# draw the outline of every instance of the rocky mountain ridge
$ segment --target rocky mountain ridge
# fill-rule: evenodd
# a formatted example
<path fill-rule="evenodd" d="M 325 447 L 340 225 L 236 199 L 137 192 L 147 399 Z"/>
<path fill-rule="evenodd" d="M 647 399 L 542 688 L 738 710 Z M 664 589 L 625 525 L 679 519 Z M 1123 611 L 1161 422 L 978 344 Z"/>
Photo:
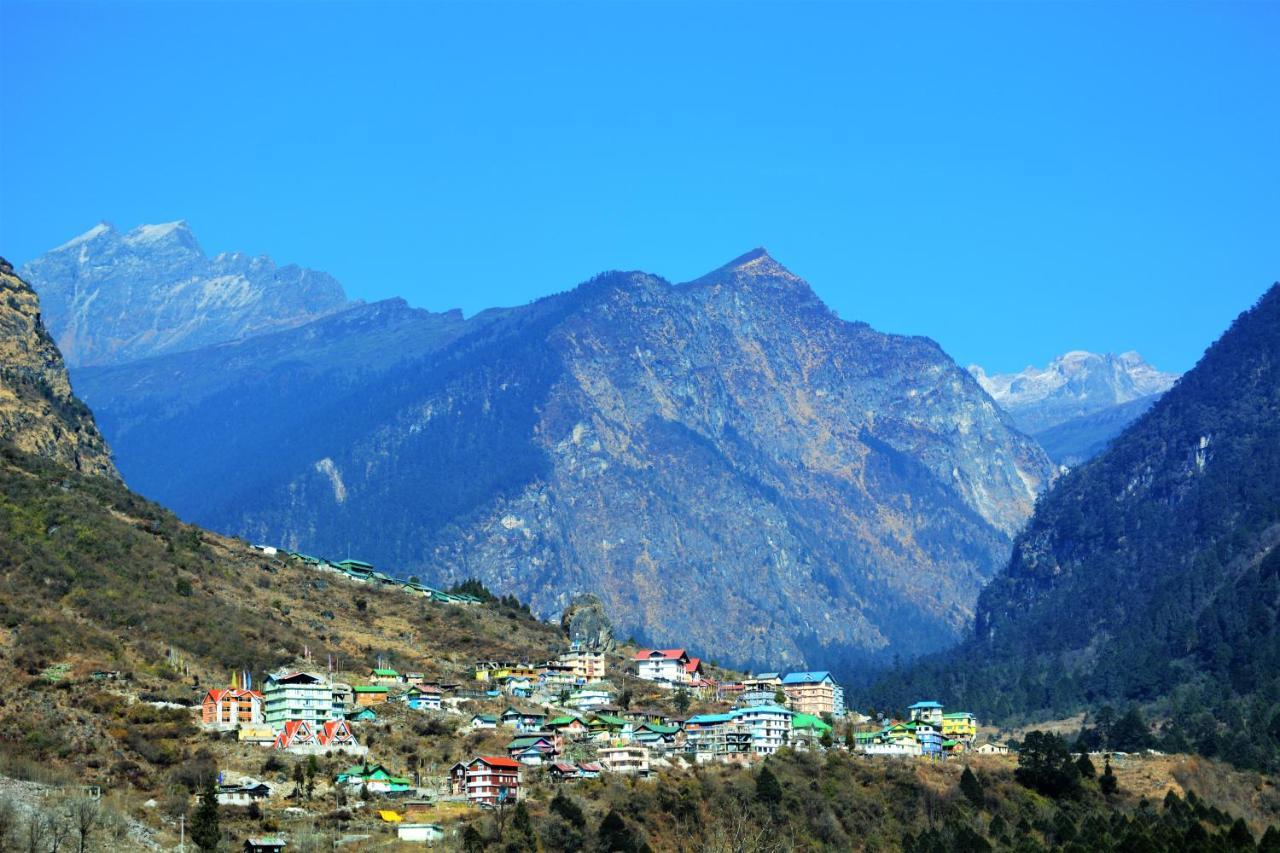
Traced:
<path fill-rule="evenodd" d="M 302 324 L 348 306 L 341 284 L 327 274 L 290 265 L 278 266 L 268 257 L 229 253 L 207 257 L 186 221 L 141 226 L 123 234 L 105 222 L 22 266 L 20 273 L 40 294 L 47 324 L 70 366 L 117 364 L 159 354 L 177 352 Z"/>
<path fill-rule="evenodd" d="M 1054 359 L 1044 368 L 1029 366 L 1020 372 L 988 375 L 980 366 L 970 365 L 969 370 L 992 398 L 1011 414 L 1019 427 L 1029 434 L 1034 435 L 1074 418 L 1090 415 L 1110 407 L 1166 392 L 1179 376 L 1154 369 L 1136 352 L 1098 354 L 1080 350 L 1066 353 Z"/>
<path fill-rule="evenodd" d="M 193 520 L 227 532 L 319 553 L 358 555 L 388 569 L 445 583 L 475 576 L 500 593 L 514 593 L 544 615 L 560 613 L 577 593 L 592 592 L 602 599 L 620 635 L 695 648 L 729 663 L 857 665 L 898 652 L 910 654 L 944 645 L 966 625 L 976 593 L 999 564 L 1054 468 L 1043 454 L 932 340 L 887 335 L 835 317 L 799 278 L 758 249 L 696 281 L 677 286 L 645 273 L 610 273 L 525 307 L 487 311 L 468 319 L 389 306 L 355 309 L 292 330 L 112 368 L 81 369 L 76 376 L 120 453 L 126 477 Z M 348 346 L 360 353 L 346 362 L 334 356 Z"/>
<path fill-rule="evenodd" d="M 58 350 L 43 323 L 38 297 L 28 284 L 15 274 L 11 264 L 0 257 L 0 427 L 0 441 L 10 442 L 22 451 L 51 459 L 83 473 L 118 478 L 110 452 L 95 423 L 92 413 L 73 395 L 65 366 Z"/>

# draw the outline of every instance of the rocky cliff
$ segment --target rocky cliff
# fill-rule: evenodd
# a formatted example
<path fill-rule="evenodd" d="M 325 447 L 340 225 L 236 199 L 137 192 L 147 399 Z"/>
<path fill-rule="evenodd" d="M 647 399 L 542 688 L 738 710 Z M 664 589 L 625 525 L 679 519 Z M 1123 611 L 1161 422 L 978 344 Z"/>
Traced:
<path fill-rule="evenodd" d="M 800 279 L 757 250 L 695 282 L 677 286 L 645 273 L 612 273 L 521 308 L 487 311 L 471 319 L 395 309 L 357 323 L 340 315 L 321 321 L 333 334 L 315 335 L 305 328 L 78 376 L 118 447 L 127 478 L 169 490 L 148 493 L 219 529 L 318 553 L 360 556 L 391 570 L 444 582 L 475 576 L 497 591 L 515 593 L 544 615 L 559 614 L 578 592 L 593 592 L 603 600 L 621 636 L 690 647 L 729 663 L 855 665 L 896 652 L 910 654 L 946 644 L 967 624 L 978 590 L 1007 556 L 1010 543 L 1051 474 L 1051 463 L 932 340 L 887 335 L 834 316 Z M 341 368 L 323 353 L 360 347 L 359 366 Z M 182 375 L 183 400 L 169 389 Z"/>
<path fill-rule="evenodd" d="M 291 265 L 279 267 L 269 257 L 227 253 L 208 258 L 185 221 L 156 225 L 143 225 L 123 234 L 105 222 L 23 266 L 21 272 L 41 296 L 48 326 L 70 366 L 116 364 L 158 354 L 180 351 L 298 325 L 348 306 L 341 285 L 329 275 Z"/>
<path fill-rule="evenodd" d="M 45 457 L 87 474 L 118 477 L 108 449 L 94 422 L 91 412 L 73 395 L 65 366 L 57 348 L 42 322 L 39 299 L 29 285 L 15 274 L 11 265 L 0 257 L 0 435 L 0 440 L 10 442 L 22 451 Z"/>

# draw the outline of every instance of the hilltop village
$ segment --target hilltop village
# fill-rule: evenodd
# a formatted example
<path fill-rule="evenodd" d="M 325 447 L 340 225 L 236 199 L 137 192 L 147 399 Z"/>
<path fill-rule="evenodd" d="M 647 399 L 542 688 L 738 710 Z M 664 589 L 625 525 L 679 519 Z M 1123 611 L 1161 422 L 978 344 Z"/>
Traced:
<path fill-rule="evenodd" d="M 711 665 L 683 648 L 621 650 L 608 643 L 570 640 L 551 660 L 477 661 L 464 678 L 442 679 L 404 660 L 350 672 L 331 658 L 265 674 L 235 673 L 223 685 L 208 685 L 198 710 L 200 726 L 230 738 L 244 765 L 245 749 L 307 756 L 307 775 L 284 782 L 222 772 L 216 797 L 227 806 L 260 805 L 322 785 L 338 803 L 375 806 L 378 817 L 405 842 L 441 839 L 467 809 L 498 809 L 520 801 L 532 786 L 570 784 L 611 774 L 643 778 L 663 768 L 714 763 L 750 765 L 782 750 L 839 751 L 940 762 L 967 753 L 1004 754 L 1007 746 L 978 740 L 978 721 L 967 711 L 950 711 L 931 699 L 914 703 L 903 716 L 865 715 L 846 708 L 843 689 L 827 671 L 762 672 L 744 677 Z M 414 580 L 398 580 L 359 560 L 330 561 L 258 545 L 264 556 L 296 563 L 352 582 L 394 588 L 434 604 L 466 608 L 483 604 L 485 590 L 440 590 Z M 455 761 L 426 764 L 389 744 L 413 730 L 453 734 Z M 319 758 L 337 759 L 331 778 L 319 779 Z"/>

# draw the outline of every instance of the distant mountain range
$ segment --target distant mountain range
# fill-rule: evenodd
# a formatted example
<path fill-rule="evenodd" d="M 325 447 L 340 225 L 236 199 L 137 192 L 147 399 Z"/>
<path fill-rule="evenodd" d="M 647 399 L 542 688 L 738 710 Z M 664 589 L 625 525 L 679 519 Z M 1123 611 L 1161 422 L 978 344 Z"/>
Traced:
<path fill-rule="evenodd" d="M 970 366 L 969 370 L 995 401 L 1011 415 L 1020 429 L 1037 439 L 1053 459 L 1060 464 L 1077 465 L 1092 457 L 1126 426 L 1144 412 L 1177 381 L 1177 374 L 1159 372 L 1133 351 L 1118 355 L 1073 351 L 1056 358 L 1045 368 L 1028 367 L 1019 373 L 987 375 L 980 366 Z"/>
<path fill-rule="evenodd" d="M 195 348 L 301 324 L 349 306 L 340 284 L 329 275 L 291 265 L 279 267 L 268 257 L 229 253 L 207 258 L 185 221 L 141 226 L 123 234 L 104 222 L 23 266 L 19 272 L 40 294 L 46 324 L 69 366 L 108 365 Z"/>
<path fill-rule="evenodd" d="M 884 682 L 876 695 L 886 703 L 922 690 L 997 718 L 1065 714 L 1087 705 L 1164 700 L 1177 734 L 1209 755 L 1229 740 L 1234 759 L 1256 766 L 1280 766 L 1280 728 L 1272 700 L 1280 686 L 1280 285 L 1275 285 L 1207 351 L 1199 363 L 1093 460 L 1064 475 L 1041 500 L 1031 521 L 1018 537 L 1009 566 L 982 592 L 976 612 L 974 636 L 958 649 Z M 1241 742 L 1239 731 L 1268 732 Z"/>
<path fill-rule="evenodd" d="M 363 557 L 393 571 L 445 583 L 474 575 L 502 593 L 515 593 L 544 615 L 556 613 L 579 591 L 600 594 L 623 636 L 693 647 L 724 662 L 848 667 L 938 648 L 960 636 L 980 587 L 999 566 L 1054 469 L 1047 457 L 933 341 L 889 335 L 836 318 L 802 281 L 758 249 L 694 282 L 676 286 L 646 273 L 607 273 L 555 297 L 471 317 L 413 310 L 399 300 L 351 307 L 290 329 L 114 366 L 82 367 L 73 373 L 76 386 L 98 415 L 128 483 L 191 519 L 220 530 L 325 555 Z"/>

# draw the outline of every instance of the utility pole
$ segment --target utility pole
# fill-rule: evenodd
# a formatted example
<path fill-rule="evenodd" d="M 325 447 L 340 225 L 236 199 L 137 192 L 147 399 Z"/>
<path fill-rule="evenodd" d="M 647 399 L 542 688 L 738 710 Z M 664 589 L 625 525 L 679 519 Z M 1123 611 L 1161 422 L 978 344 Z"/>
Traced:
<path fill-rule="evenodd" d="M 185 815 L 179 815 L 180 831 L 180 853 L 185 853 Z"/>

